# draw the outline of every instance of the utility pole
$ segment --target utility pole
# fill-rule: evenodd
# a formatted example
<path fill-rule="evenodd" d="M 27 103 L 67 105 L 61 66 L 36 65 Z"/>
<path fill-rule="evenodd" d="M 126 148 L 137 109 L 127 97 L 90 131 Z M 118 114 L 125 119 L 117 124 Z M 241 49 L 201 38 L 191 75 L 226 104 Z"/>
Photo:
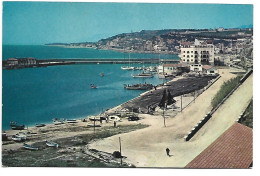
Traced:
<path fill-rule="evenodd" d="M 96 117 L 94 117 L 94 136 L 95 134 L 95 127 Z"/>
<path fill-rule="evenodd" d="M 166 127 L 166 122 L 165 115 L 164 111 L 165 113 L 166 102 L 165 102 L 163 114 L 164 122 L 164 127 Z"/>
<path fill-rule="evenodd" d="M 121 138 L 119 136 L 119 143 L 120 149 L 121 161 L 121 166 L 122 164 L 122 158 L 121 145 Z"/>
<path fill-rule="evenodd" d="M 195 98 L 196 100 L 195 95 L 196 89 L 194 92 L 194 104 L 195 102 Z"/>
<path fill-rule="evenodd" d="M 184 95 L 181 95 L 181 113 L 183 108 L 182 107 L 182 96 Z"/>

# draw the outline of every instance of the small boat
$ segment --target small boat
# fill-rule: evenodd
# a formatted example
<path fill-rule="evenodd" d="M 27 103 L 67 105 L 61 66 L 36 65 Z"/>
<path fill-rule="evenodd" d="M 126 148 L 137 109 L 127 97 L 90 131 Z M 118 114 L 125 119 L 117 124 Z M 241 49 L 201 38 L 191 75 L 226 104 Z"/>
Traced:
<path fill-rule="evenodd" d="M 91 84 L 90 87 L 92 89 L 98 89 L 96 88 L 98 87 L 93 84 Z"/>
<path fill-rule="evenodd" d="M 77 123 L 76 119 L 69 119 L 68 118 L 67 123 Z"/>
<path fill-rule="evenodd" d="M 53 121 L 54 125 L 59 125 L 64 124 L 65 120 L 66 119 L 62 119 L 58 120 L 57 118 L 54 118 Z"/>
<path fill-rule="evenodd" d="M 13 135 L 12 134 L 11 139 L 16 142 L 20 142 L 25 141 L 25 140 L 21 138 L 16 136 L 17 135 Z"/>
<path fill-rule="evenodd" d="M 15 135 L 15 136 L 22 139 L 22 140 L 26 140 L 27 138 L 26 134 L 24 132 L 20 132 Z"/>
<path fill-rule="evenodd" d="M 104 77 L 104 73 L 101 73 L 100 76 L 103 77 Z"/>
<path fill-rule="evenodd" d="M 113 116 L 109 116 L 108 119 L 111 121 L 120 121 L 121 120 L 118 116 L 112 115 Z"/>
<path fill-rule="evenodd" d="M 36 127 L 43 127 L 47 125 L 44 124 L 36 124 Z"/>
<path fill-rule="evenodd" d="M 14 130 L 24 130 L 25 126 L 26 125 L 17 125 L 17 122 L 15 122 L 11 121 L 10 124 L 11 128 Z"/>
<path fill-rule="evenodd" d="M 50 141 L 46 141 L 46 145 L 50 147 L 54 147 L 58 148 L 59 145 L 57 143 Z"/>
<path fill-rule="evenodd" d="M 153 85 L 151 84 L 140 84 L 126 85 L 125 83 L 124 87 L 125 89 L 130 90 L 146 90 L 154 88 L 153 87 Z"/>
<path fill-rule="evenodd" d="M 152 73 L 147 73 L 143 72 L 141 73 L 136 75 L 132 75 L 133 78 L 150 78 L 154 77 Z"/>
<path fill-rule="evenodd" d="M 122 66 L 121 69 L 124 70 L 134 70 L 135 68 L 136 67 L 126 66 Z"/>
<path fill-rule="evenodd" d="M 38 150 L 40 148 L 30 145 L 29 145 L 25 143 L 24 143 L 23 147 L 26 149 L 31 150 Z"/>

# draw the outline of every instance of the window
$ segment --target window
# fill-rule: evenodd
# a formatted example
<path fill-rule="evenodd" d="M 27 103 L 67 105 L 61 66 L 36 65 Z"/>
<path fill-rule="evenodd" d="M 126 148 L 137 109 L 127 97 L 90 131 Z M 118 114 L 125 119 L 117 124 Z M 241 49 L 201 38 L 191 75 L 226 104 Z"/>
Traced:
<path fill-rule="evenodd" d="M 185 57 L 185 55 L 182 56 Z"/>
<path fill-rule="evenodd" d="M 189 55 L 187 55 L 187 58 L 189 58 Z"/>
<path fill-rule="evenodd" d="M 189 51 L 186 52 L 189 53 Z"/>
<path fill-rule="evenodd" d="M 182 52 L 185 53 L 185 51 Z"/>
<path fill-rule="evenodd" d="M 193 53 L 193 51 L 190 52 Z"/>
<path fill-rule="evenodd" d="M 193 62 L 193 59 L 191 59 L 191 62 Z"/>
<path fill-rule="evenodd" d="M 193 55 L 190 56 L 193 57 Z"/>
<path fill-rule="evenodd" d="M 187 62 L 189 62 L 189 59 L 187 59 Z"/>
<path fill-rule="evenodd" d="M 185 59 L 182 60 L 185 62 Z"/>

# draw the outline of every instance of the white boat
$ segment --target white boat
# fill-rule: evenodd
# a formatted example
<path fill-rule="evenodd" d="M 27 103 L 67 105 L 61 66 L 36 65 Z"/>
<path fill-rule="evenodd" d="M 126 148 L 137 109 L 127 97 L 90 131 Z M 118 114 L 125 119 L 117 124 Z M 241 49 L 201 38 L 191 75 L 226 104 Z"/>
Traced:
<path fill-rule="evenodd" d="M 67 123 L 77 123 L 76 119 L 69 119 L 68 118 Z"/>
<path fill-rule="evenodd" d="M 134 70 L 136 68 L 134 67 L 126 66 L 122 66 L 121 69 L 124 70 Z"/>
<path fill-rule="evenodd" d="M 54 125 L 59 125 L 64 124 L 65 120 L 66 119 L 62 119 L 58 120 L 57 118 L 54 118 L 53 121 Z"/>
<path fill-rule="evenodd" d="M 58 148 L 59 145 L 57 143 L 50 141 L 46 141 L 46 145 L 50 147 L 54 147 Z"/>
<path fill-rule="evenodd" d="M 21 139 L 23 138 L 18 137 L 15 135 L 13 135 L 12 137 L 11 135 L 11 139 L 16 142 L 21 142 L 26 140 Z"/>
<path fill-rule="evenodd" d="M 31 145 L 25 144 L 22 146 L 26 149 L 33 150 L 38 150 L 39 148 Z"/>
<path fill-rule="evenodd" d="M 155 76 L 151 73 L 147 73 L 143 72 L 142 73 L 134 75 L 131 76 L 134 78 L 151 78 Z"/>
<path fill-rule="evenodd" d="M 121 120 L 118 116 L 114 115 L 110 116 L 107 118 L 111 121 L 120 121 Z"/>

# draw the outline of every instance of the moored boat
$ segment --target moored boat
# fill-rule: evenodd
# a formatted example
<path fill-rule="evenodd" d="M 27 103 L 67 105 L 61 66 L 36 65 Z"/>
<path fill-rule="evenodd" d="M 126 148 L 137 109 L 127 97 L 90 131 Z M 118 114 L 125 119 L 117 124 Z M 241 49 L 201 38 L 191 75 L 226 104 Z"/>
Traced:
<path fill-rule="evenodd" d="M 10 124 L 11 128 L 14 130 L 24 130 L 25 126 L 26 125 L 17 125 L 17 122 L 15 122 L 11 121 Z"/>
<path fill-rule="evenodd" d="M 136 67 L 126 66 L 122 66 L 121 69 L 124 70 L 134 70 L 135 68 Z"/>
<path fill-rule="evenodd" d="M 146 90 L 154 88 L 153 87 L 153 85 L 151 84 L 138 84 L 126 85 L 125 83 L 124 87 L 125 89 L 130 90 Z"/>
<path fill-rule="evenodd" d="M 134 78 L 151 78 L 155 76 L 151 73 L 147 73 L 143 72 L 142 73 L 134 75 L 131 76 Z"/>
<path fill-rule="evenodd" d="M 24 142 L 23 148 L 30 150 L 38 150 L 40 148 L 30 145 L 29 145 L 25 143 Z"/>

